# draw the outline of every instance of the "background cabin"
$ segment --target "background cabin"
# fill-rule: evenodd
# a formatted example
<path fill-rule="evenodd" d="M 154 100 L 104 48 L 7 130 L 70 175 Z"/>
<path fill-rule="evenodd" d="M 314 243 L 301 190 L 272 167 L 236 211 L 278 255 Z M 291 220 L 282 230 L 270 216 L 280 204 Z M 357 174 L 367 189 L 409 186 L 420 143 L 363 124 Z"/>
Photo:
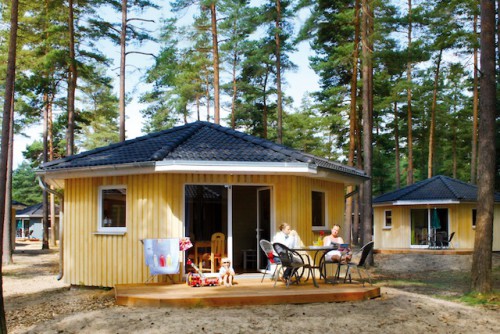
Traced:
<path fill-rule="evenodd" d="M 375 249 L 381 250 L 392 249 L 427 248 L 450 248 L 468 250 L 472 250 L 474 246 L 477 199 L 477 186 L 460 181 L 446 176 L 439 175 L 398 190 L 379 196 L 373 200 Z M 500 193 L 495 193 L 494 221 L 493 232 L 493 251 L 500 251 Z M 453 232 L 453 238 L 450 243 L 440 244 L 439 239 L 448 240 Z"/>

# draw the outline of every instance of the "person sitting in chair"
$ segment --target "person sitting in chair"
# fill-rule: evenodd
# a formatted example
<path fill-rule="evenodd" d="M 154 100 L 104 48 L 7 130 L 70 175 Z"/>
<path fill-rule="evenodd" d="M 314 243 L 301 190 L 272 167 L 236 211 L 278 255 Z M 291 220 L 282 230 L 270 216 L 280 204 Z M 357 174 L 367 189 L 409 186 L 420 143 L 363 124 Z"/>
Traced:
<path fill-rule="evenodd" d="M 290 225 L 287 223 L 282 223 L 279 228 L 281 231 L 277 232 L 273 239 L 273 243 L 279 243 L 284 245 L 291 249 L 295 248 L 298 244 L 298 236 L 295 230 L 292 230 Z M 283 274 L 283 279 L 287 279 L 290 277 L 292 270 L 291 268 L 286 268 Z M 301 262 L 301 260 L 294 257 L 293 262 Z"/>
<path fill-rule="evenodd" d="M 292 230 L 290 225 L 287 223 L 282 223 L 279 227 L 280 231 L 276 233 L 272 241 L 274 243 L 278 242 L 288 247 L 289 248 L 295 248 L 297 244 L 297 235 L 296 231 Z"/>
<path fill-rule="evenodd" d="M 235 272 L 232 266 L 231 265 L 230 259 L 226 257 L 221 260 L 222 264 L 220 268 L 219 273 L 221 285 L 223 284 L 227 287 L 229 287 L 233 285 L 234 275 L 235 277 Z"/>
<path fill-rule="evenodd" d="M 330 251 L 325 255 L 325 259 L 330 260 L 335 263 L 341 262 L 350 262 L 352 255 L 348 249 L 343 250 L 339 249 Z M 336 224 L 334 224 L 331 230 L 331 234 L 324 237 L 323 241 L 323 245 L 327 247 L 331 246 L 333 244 L 338 244 L 339 246 L 344 243 L 343 238 L 339 236 L 340 226 Z M 341 252 L 345 252 L 344 254 Z"/>

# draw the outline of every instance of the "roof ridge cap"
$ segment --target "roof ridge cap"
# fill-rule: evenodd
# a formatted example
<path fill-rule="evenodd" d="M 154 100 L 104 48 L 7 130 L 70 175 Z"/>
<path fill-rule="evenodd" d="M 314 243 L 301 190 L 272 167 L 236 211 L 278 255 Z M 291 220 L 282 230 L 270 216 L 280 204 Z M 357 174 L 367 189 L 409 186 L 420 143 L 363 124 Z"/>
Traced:
<path fill-rule="evenodd" d="M 454 196 L 458 199 L 464 198 L 463 196 L 459 196 L 458 194 L 454 188 L 451 184 L 452 180 L 454 182 L 457 182 L 463 185 L 468 186 L 474 188 L 477 192 L 477 186 L 475 185 L 464 182 L 457 179 L 454 179 L 443 175 L 439 175 L 440 178 L 449 191 L 452 192 Z M 477 193 L 476 195 L 476 201 L 477 199 Z"/>
<path fill-rule="evenodd" d="M 187 128 L 186 133 L 180 136 L 179 140 L 178 140 L 171 144 L 167 144 L 155 152 L 151 156 L 151 160 L 158 161 L 162 160 L 171 152 L 177 147 L 179 146 L 201 129 L 203 127 L 207 125 L 200 121 L 170 129 L 171 130 L 175 129 L 180 131 L 182 127 Z"/>
<path fill-rule="evenodd" d="M 415 191 L 428 184 L 432 178 L 428 179 L 427 179 L 419 181 L 408 186 L 403 188 L 397 189 L 389 193 L 380 195 L 381 196 L 389 195 L 394 193 L 401 192 L 401 194 L 396 198 L 398 199 L 410 193 Z"/>
<path fill-rule="evenodd" d="M 309 163 L 313 160 L 300 151 L 295 149 L 289 148 L 281 144 L 276 143 L 268 139 L 263 138 L 259 137 L 229 128 L 221 126 L 216 124 L 210 123 L 215 129 L 221 131 L 225 133 L 239 138 L 246 141 L 283 154 L 300 161 Z"/>

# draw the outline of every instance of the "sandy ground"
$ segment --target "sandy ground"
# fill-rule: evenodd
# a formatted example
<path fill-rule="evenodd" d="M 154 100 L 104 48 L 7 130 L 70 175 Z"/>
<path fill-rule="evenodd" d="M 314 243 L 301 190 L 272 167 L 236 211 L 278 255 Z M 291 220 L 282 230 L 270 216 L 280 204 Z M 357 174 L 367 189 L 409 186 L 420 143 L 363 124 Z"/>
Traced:
<path fill-rule="evenodd" d="M 339 331 L 346 333 L 468 333 L 496 333 L 500 327 L 500 311 L 467 306 L 397 289 L 382 287 L 382 298 L 359 302 L 258 306 L 231 308 L 139 308 L 115 306 L 113 290 L 93 289 L 73 289 L 56 279 L 58 255 L 56 251 L 40 251 L 40 243 L 20 244 L 14 256 L 15 264 L 3 267 L 3 289 L 9 333 L 233 333 L 333 333 Z"/>

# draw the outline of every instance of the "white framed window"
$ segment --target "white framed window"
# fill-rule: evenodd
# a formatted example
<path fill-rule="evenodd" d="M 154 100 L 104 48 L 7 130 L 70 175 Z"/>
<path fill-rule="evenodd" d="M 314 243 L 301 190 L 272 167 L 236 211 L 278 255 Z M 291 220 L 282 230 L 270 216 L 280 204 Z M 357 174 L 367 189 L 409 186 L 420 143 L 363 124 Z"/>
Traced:
<path fill-rule="evenodd" d="M 312 191 L 311 196 L 312 210 L 312 226 L 313 230 L 324 230 L 327 226 L 326 207 L 326 196 L 325 192 L 319 191 Z"/>
<path fill-rule="evenodd" d="M 110 186 L 99 186 L 98 203 L 98 232 L 102 233 L 117 234 L 122 234 L 126 232 L 126 213 L 127 189 L 125 185 L 114 185 Z"/>
<path fill-rule="evenodd" d="M 392 210 L 385 210 L 384 213 L 384 228 L 388 229 L 392 228 Z"/>

